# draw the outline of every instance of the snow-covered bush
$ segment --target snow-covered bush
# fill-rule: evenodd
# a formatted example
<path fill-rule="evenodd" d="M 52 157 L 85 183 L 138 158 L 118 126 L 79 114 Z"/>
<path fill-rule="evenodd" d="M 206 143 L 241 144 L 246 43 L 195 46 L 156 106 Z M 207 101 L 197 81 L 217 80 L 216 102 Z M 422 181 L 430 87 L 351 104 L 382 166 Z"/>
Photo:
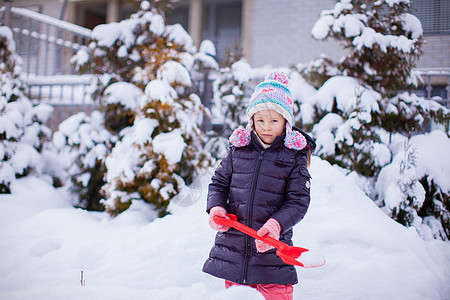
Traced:
<path fill-rule="evenodd" d="M 90 210 L 104 210 L 103 205 L 99 202 L 102 198 L 100 194 L 100 190 L 105 183 L 104 178 L 106 170 L 104 164 L 105 157 L 110 151 L 116 140 L 115 136 L 105 129 L 103 114 L 95 109 L 90 115 L 81 112 L 68 118 L 59 125 L 58 129 L 53 136 L 53 143 L 58 152 L 58 156 L 62 158 L 63 167 L 68 173 L 69 179 L 71 182 L 71 190 L 78 195 L 77 199 L 73 205 Z"/>
<path fill-rule="evenodd" d="M 438 124 L 442 124 L 447 127 L 447 133 L 449 124 L 448 121 L 450 117 L 450 111 L 435 101 L 427 100 L 412 93 L 404 92 L 400 92 L 399 94 L 391 98 L 383 98 L 380 104 L 382 108 L 382 112 L 376 115 L 377 123 L 375 124 L 390 133 L 399 132 L 408 135 L 418 132 L 433 121 Z"/>
<path fill-rule="evenodd" d="M 198 127 L 198 123 L 202 116 L 201 103 L 197 95 L 192 94 L 187 98 L 180 98 L 165 77 L 151 81 L 147 86 L 146 95 L 142 100 L 141 110 L 132 126 L 123 130 L 121 134 L 121 139 L 113 149 L 111 155 L 107 157 L 106 162 L 107 171 L 106 176 L 107 185 L 103 188 L 107 199 L 105 203 L 108 209 L 114 213 L 119 213 L 129 206 L 133 200 L 141 199 L 153 204 L 161 216 L 167 214 L 167 207 L 170 200 L 179 193 L 181 187 L 191 183 L 198 169 L 210 165 L 206 155 L 200 153 L 201 143 L 201 133 Z"/>
<path fill-rule="evenodd" d="M 130 83 L 124 82 L 116 82 L 107 86 L 99 102 L 99 109 L 104 112 L 105 118 L 104 122 L 105 122 L 104 126 L 109 130 L 116 135 L 124 128 L 132 125 L 135 119 L 136 109 L 138 105 L 138 98 L 143 95 L 143 91 L 138 87 Z"/>
<path fill-rule="evenodd" d="M 414 67 L 416 61 L 421 53 L 421 47 L 423 43 L 423 33 L 420 21 L 410 13 L 412 9 L 410 0 L 400 0 L 396 1 L 388 0 L 341 0 L 336 3 L 333 9 L 323 11 L 320 18 L 315 24 L 312 30 L 313 37 L 319 40 L 331 38 L 344 42 L 344 47 L 350 52 L 337 65 L 342 74 L 360 79 L 384 96 L 392 97 L 400 90 L 404 89 L 418 81 L 410 69 Z"/>
<path fill-rule="evenodd" d="M 329 79 L 313 96 L 306 98 L 301 107 L 301 114 L 304 121 L 311 120 L 314 125 L 312 131 L 317 140 L 317 154 L 331 162 L 359 173 L 366 176 L 372 176 L 377 173 L 379 169 L 389 162 L 391 158 L 389 149 L 382 143 L 379 134 L 379 129 L 373 125 L 374 121 L 372 116 L 380 112 L 379 102 L 381 98 L 380 94 L 370 88 L 359 83 L 357 79 L 344 76 L 336 76 Z M 313 110 L 315 118 L 305 115 Z"/>
<path fill-rule="evenodd" d="M 443 238 L 448 231 L 448 189 L 435 181 L 429 169 L 416 169 L 412 155 L 402 163 L 403 167 L 399 167 L 398 150 L 392 142 L 399 136 L 405 139 L 416 134 L 433 120 L 438 123 L 446 123 L 450 117 L 450 111 L 434 101 L 429 101 L 405 91 L 409 88 L 417 85 L 419 80 L 412 69 L 421 52 L 423 40 L 420 21 L 410 13 L 411 5 L 410 0 L 372 0 L 368 1 L 350 0 L 341 0 L 336 3 L 333 9 L 324 11 L 312 30 L 313 37 L 320 40 L 332 38 L 343 42 L 348 54 L 335 63 L 322 57 L 309 64 L 296 66 L 298 70 L 312 83 L 316 84 L 326 80 L 320 88 L 310 96 L 304 98 L 300 106 L 302 125 L 307 128 L 311 127 L 317 141 L 317 154 L 331 162 L 362 175 L 360 179 L 372 185 L 366 192 L 380 203 L 392 217 L 405 225 L 413 225 L 423 233 L 422 224 L 416 216 L 422 218 L 432 229 L 432 235 Z M 388 197 L 386 190 L 379 182 L 376 190 L 371 182 L 384 181 L 386 170 L 398 168 L 397 176 L 389 182 L 391 191 L 394 186 L 400 191 Z M 421 173 L 408 178 L 404 173 Z M 436 157 L 431 152 L 424 152 L 421 154 Z M 449 141 L 445 133 L 441 139 Z M 441 227 L 435 222 L 429 220 L 438 220 Z"/>
<path fill-rule="evenodd" d="M 325 82 L 316 94 L 302 103 L 302 119 L 309 119 L 310 123 L 304 121 L 302 125 L 311 126 L 315 124 L 314 132 L 318 135 L 318 154 L 335 163 L 366 176 L 376 176 L 380 168 L 391 160 L 379 136 L 385 131 L 392 133 L 399 132 L 410 134 L 432 119 L 438 122 L 443 122 L 448 111 L 433 101 L 427 101 L 406 93 L 396 95 L 416 81 L 411 70 L 419 54 L 422 43 L 422 31 L 420 21 L 409 13 L 412 4 L 407 0 L 399 1 L 373 1 L 343 0 L 337 2 L 333 9 L 324 11 L 312 30 L 313 37 L 320 40 L 330 38 L 340 40 L 348 50 L 348 55 L 335 64 L 324 58 L 318 59 L 312 66 L 300 68 L 303 74 L 323 72 L 323 79 L 336 74 L 338 69 L 342 75 L 332 77 Z M 329 67 L 325 69 L 324 62 Z"/>
<path fill-rule="evenodd" d="M 53 110 L 51 106 L 44 104 L 33 106 L 31 101 L 24 95 L 24 84 L 21 78 L 21 69 L 20 65 L 21 61 L 15 52 L 15 45 L 12 32 L 9 27 L 0 27 L 0 193 L 10 193 L 10 186 L 11 182 L 18 178 L 32 174 L 43 174 L 48 169 L 42 154 L 45 147 L 45 142 L 51 133 L 49 128 L 44 125 Z"/>
<path fill-rule="evenodd" d="M 361 83 L 358 79 L 346 76 L 333 76 L 316 92 L 311 92 L 309 96 L 304 97 L 300 107 L 300 114 L 301 126 L 311 130 L 317 139 L 317 154 L 331 162 L 357 172 L 362 175 L 371 177 L 377 175 L 380 168 L 391 161 L 391 156 L 389 148 L 389 139 L 383 141 L 383 136 L 398 133 L 409 135 L 418 128 L 423 128 L 431 119 L 438 122 L 448 117 L 449 111 L 434 101 L 429 101 L 415 95 L 404 92 L 390 99 L 385 98 L 370 87 Z"/>
<path fill-rule="evenodd" d="M 213 101 L 214 105 L 212 111 L 213 120 L 224 125 L 224 132 L 232 131 L 240 125 L 246 126 L 245 125 L 247 121 L 246 114 L 246 110 L 249 99 L 251 95 L 248 90 L 249 89 L 248 85 L 254 76 L 251 66 L 243 59 L 234 62 L 229 66 L 225 66 L 219 70 L 217 77 L 213 85 Z"/>
<path fill-rule="evenodd" d="M 394 219 L 407 226 L 414 226 L 425 239 L 439 238 L 445 240 L 450 239 L 450 176 L 448 171 L 450 167 L 450 159 L 448 155 L 450 148 L 450 140 L 443 131 L 433 131 L 428 134 L 416 135 L 409 139 L 399 135 L 394 136 L 393 148 L 394 157 L 391 163 L 381 170 L 376 183 L 376 189 L 381 207 Z"/>
<path fill-rule="evenodd" d="M 307 63 L 301 63 L 296 65 L 295 68 L 302 76 L 305 79 L 312 85 L 317 87 L 321 86 L 329 79 L 334 76 L 338 76 L 342 74 L 332 59 L 328 57 L 323 53 L 321 56 Z"/>
<path fill-rule="evenodd" d="M 167 214 L 167 207 L 171 199 L 178 194 L 181 188 L 193 180 L 198 170 L 210 164 L 210 156 L 201 152 L 204 135 L 199 128 L 205 111 L 196 90 L 199 85 L 193 82 L 193 78 L 198 78 L 202 68 L 216 68 L 217 64 L 210 54 L 211 48 L 206 46 L 197 51 L 193 44 L 192 39 L 180 25 L 166 25 L 161 13 L 162 3 L 158 7 L 152 6 L 146 1 L 142 1 L 140 10 L 129 18 L 118 23 L 99 25 L 92 31 L 92 42 L 89 47 L 78 52 L 73 61 L 81 71 L 88 71 L 98 74 L 98 85 L 93 97 L 101 102 L 100 110 L 105 114 L 105 127 L 113 133 L 118 141 L 110 148 L 105 160 L 100 156 L 98 161 L 104 162 L 105 182 L 100 191 L 103 197 L 102 203 L 111 214 L 118 214 L 125 210 L 135 201 L 144 201 L 152 204 L 161 217 Z"/>

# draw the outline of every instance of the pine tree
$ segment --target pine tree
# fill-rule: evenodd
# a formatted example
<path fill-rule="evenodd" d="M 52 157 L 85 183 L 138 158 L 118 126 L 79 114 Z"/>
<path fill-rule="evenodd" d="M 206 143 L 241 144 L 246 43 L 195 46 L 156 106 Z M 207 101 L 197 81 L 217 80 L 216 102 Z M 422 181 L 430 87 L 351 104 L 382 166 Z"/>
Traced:
<path fill-rule="evenodd" d="M 83 208 L 88 210 L 103 211 L 105 207 L 100 203 L 101 198 L 100 191 L 105 182 L 104 177 L 106 171 L 104 163 L 106 156 L 116 141 L 116 137 L 105 128 L 104 115 L 95 109 L 89 116 L 84 111 L 72 116 L 62 122 L 53 136 L 53 143 L 58 151 L 58 155 L 65 158 L 61 160 L 66 163 L 65 167 L 70 181 L 70 188 L 79 198 L 73 203 L 77 207 Z"/>
<path fill-rule="evenodd" d="M 11 184 L 15 179 L 31 175 L 42 175 L 49 169 L 42 154 L 45 150 L 45 143 L 51 133 L 49 128 L 44 125 L 53 110 L 51 106 L 44 104 L 33 106 L 31 101 L 24 94 L 25 85 L 21 77 L 21 71 L 20 60 L 15 51 L 15 45 L 10 27 L 0 27 L 0 147 L 0 193 L 10 193 Z M 54 177 L 53 180 L 56 185 L 58 180 Z"/>
<path fill-rule="evenodd" d="M 312 131 L 317 138 L 317 154 L 332 163 L 356 172 L 364 176 L 371 177 L 375 176 L 383 166 L 389 162 L 391 157 L 389 149 L 382 142 L 382 136 L 378 127 L 374 125 L 373 115 L 380 112 L 379 102 L 381 97 L 378 93 L 369 87 L 362 85 L 354 78 L 343 76 L 337 76 L 329 79 L 310 100 L 312 99 L 316 116 L 313 122 Z"/>
<path fill-rule="evenodd" d="M 216 119 L 223 118 L 224 127 L 223 131 L 229 133 L 239 126 L 243 126 L 246 124 L 247 120 L 245 112 L 251 94 L 248 93 L 248 85 L 253 78 L 252 70 L 250 66 L 244 59 L 233 62 L 230 66 L 226 66 L 220 69 L 216 80 L 215 80 L 213 88 L 214 92 L 214 104 L 213 113 Z"/>
<path fill-rule="evenodd" d="M 302 76 L 304 78 L 312 85 L 317 87 L 321 86 L 329 79 L 334 76 L 342 75 L 342 73 L 337 67 L 335 62 L 324 54 L 323 54 L 318 58 L 314 59 L 308 63 L 304 64 L 300 64 L 295 67 Z"/>
<path fill-rule="evenodd" d="M 449 110 L 435 102 L 426 100 L 407 91 L 420 81 L 413 70 L 416 61 L 420 56 L 423 39 L 420 21 L 411 14 L 411 2 L 406 0 L 402 1 L 374 0 L 367 1 L 353 0 L 341 0 L 336 3 L 333 9 L 324 11 L 312 30 L 313 37 L 320 40 L 330 38 L 343 42 L 348 54 L 336 63 L 324 60 L 313 68 L 305 68 L 301 70 L 309 80 L 316 78 L 327 80 L 308 104 L 309 111 L 315 111 L 313 132 L 317 135 L 318 154 L 332 162 L 365 176 L 369 182 L 382 182 L 386 172 L 396 166 L 395 158 L 398 151 L 396 144 L 399 136 L 412 136 L 432 120 L 438 123 L 448 123 Z M 444 216 L 439 223 L 444 228 L 438 236 L 445 236 L 442 232 L 448 232 L 448 210 L 445 205 L 448 193 L 443 186 L 430 179 L 429 173 L 409 181 L 400 171 L 399 179 L 394 181 L 402 196 L 402 200 L 389 200 L 382 187 L 369 192 L 382 206 L 389 206 L 388 214 L 403 224 L 421 227 L 425 222 L 419 221 L 419 212 L 423 220 L 438 214 Z M 358 81 L 359 89 L 373 94 L 371 105 L 360 105 L 363 97 L 355 97 L 355 85 L 336 84 L 337 78 L 353 78 Z M 418 204 L 417 199 L 423 199 L 419 191 L 426 191 L 427 205 Z M 412 163 L 408 169 L 409 174 L 421 173 Z M 339 76 L 330 77 L 337 69 Z"/>
<path fill-rule="evenodd" d="M 215 74 L 215 79 L 213 85 L 213 104 L 211 110 L 212 118 L 216 123 L 221 125 L 220 129 L 216 127 L 216 131 L 212 132 L 208 135 L 208 142 L 205 146 L 205 150 L 211 153 L 217 165 L 228 150 L 229 144 L 228 137 L 231 135 L 232 131 L 240 126 L 246 126 L 247 121 L 246 110 L 253 89 L 254 71 L 244 58 L 236 45 L 233 50 L 227 48 L 225 63 Z"/>
<path fill-rule="evenodd" d="M 382 202 L 382 209 L 396 221 L 406 226 L 414 226 L 423 237 L 427 239 L 437 238 L 444 240 L 450 240 L 450 208 L 448 184 L 444 178 L 445 166 L 449 163 L 445 158 L 438 163 L 444 165 L 440 168 L 431 167 L 429 157 L 443 155 L 450 146 L 450 142 L 445 133 L 439 131 L 435 131 L 427 135 L 419 135 L 409 138 L 404 138 L 404 146 L 394 158 L 392 163 L 382 169 L 377 179 L 376 186 Z M 440 145 L 441 149 L 432 149 L 435 147 L 429 147 L 426 143 Z"/>
<path fill-rule="evenodd" d="M 365 127 L 379 128 L 390 133 L 400 132 L 407 134 L 416 130 L 432 119 L 438 122 L 445 122 L 446 110 L 432 102 L 428 102 L 408 93 L 398 93 L 412 86 L 412 82 L 418 82 L 412 71 L 415 61 L 421 53 L 421 48 L 423 41 L 421 25 L 419 20 L 410 13 L 411 5 L 409 1 L 375 1 L 343 0 L 337 2 L 333 9 L 322 12 L 321 16 L 312 29 L 313 36 L 317 39 L 324 39 L 331 38 L 341 41 L 349 53 L 336 64 L 327 59 L 319 59 L 317 63 L 311 64 L 299 70 L 310 80 L 319 79 L 318 83 L 337 74 L 357 78 L 364 89 L 368 88 L 373 90 L 379 94 L 376 109 L 371 108 L 365 112 L 370 114 L 370 120 Z M 342 165 L 366 175 L 376 176 L 378 167 L 374 166 L 372 160 L 361 159 L 367 162 L 362 166 L 355 155 L 347 155 L 338 160 Z M 380 130 L 373 130 L 363 132 L 356 130 L 351 134 L 361 141 L 381 141 Z M 328 112 L 337 113 L 347 120 L 350 114 L 342 110 L 325 110 L 316 105 L 314 123 L 319 123 Z M 370 156 L 370 147 L 365 147 L 367 152 L 364 156 Z M 337 151 L 341 149 L 340 145 L 336 144 Z M 357 108 L 354 104 L 352 110 Z"/>
<path fill-rule="evenodd" d="M 201 64 L 206 65 L 211 64 L 210 57 L 198 53 L 193 45 L 192 39 L 179 24 L 167 26 L 161 13 L 163 5 L 152 6 L 146 1 L 142 1 L 139 11 L 121 22 L 96 26 L 93 31 L 91 43 L 88 48 L 78 53 L 74 60 L 81 71 L 89 71 L 98 74 L 98 83 L 95 97 L 101 101 L 101 109 L 105 116 L 105 126 L 117 137 L 117 141 L 111 148 L 104 162 L 105 172 L 105 185 L 100 189 L 103 196 L 102 203 L 111 214 L 115 215 L 124 211 L 135 201 L 144 201 L 153 205 L 160 217 L 169 213 L 168 208 L 171 199 L 178 194 L 182 187 L 191 183 L 199 170 L 210 164 L 209 156 L 201 151 L 204 136 L 199 127 L 206 112 L 196 92 L 197 85 L 192 80 L 198 74 Z M 142 93 L 131 97 L 121 89 L 111 88 L 120 84 L 131 85 Z"/>
<path fill-rule="evenodd" d="M 411 85 L 415 78 L 411 71 L 420 55 L 423 42 L 422 28 L 419 20 L 411 14 L 411 1 L 401 1 L 371 0 L 367 1 L 355 0 L 343 0 L 336 3 L 334 9 L 327 11 L 323 11 L 321 17 L 313 29 L 313 35 L 319 39 L 333 38 L 342 42 L 349 54 L 336 66 L 341 70 L 342 74 L 360 79 L 384 96 L 391 97 Z"/>

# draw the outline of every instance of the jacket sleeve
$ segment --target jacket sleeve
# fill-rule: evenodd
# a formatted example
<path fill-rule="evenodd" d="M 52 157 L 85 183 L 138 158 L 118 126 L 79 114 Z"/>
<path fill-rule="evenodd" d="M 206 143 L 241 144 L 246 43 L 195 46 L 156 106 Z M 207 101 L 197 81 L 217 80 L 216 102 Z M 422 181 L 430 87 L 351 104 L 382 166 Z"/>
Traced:
<path fill-rule="evenodd" d="M 209 213 L 210 209 L 215 206 L 221 206 L 227 210 L 228 210 L 228 204 L 230 185 L 233 167 L 232 164 L 232 152 L 234 148 L 231 147 L 215 171 L 208 188 L 207 205 L 206 213 Z"/>
<path fill-rule="evenodd" d="M 272 218 L 275 218 L 280 224 L 282 228 L 282 233 L 285 233 L 303 219 L 308 209 L 310 201 L 310 175 L 307 166 L 307 155 L 301 155 L 297 160 L 293 168 L 287 181 L 285 202 L 279 210 L 273 214 Z"/>

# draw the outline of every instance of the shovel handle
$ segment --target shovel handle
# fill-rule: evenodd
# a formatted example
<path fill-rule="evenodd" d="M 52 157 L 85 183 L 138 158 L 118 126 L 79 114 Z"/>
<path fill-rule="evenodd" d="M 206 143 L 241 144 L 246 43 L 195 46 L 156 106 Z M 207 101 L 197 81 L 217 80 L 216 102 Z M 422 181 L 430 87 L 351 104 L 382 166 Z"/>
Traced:
<path fill-rule="evenodd" d="M 287 244 L 275 239 L 268 236 L 269 235 L 259 236 L 256 230 L 249 227 L 237 221 L 237 216 L 233 214 L 225 214 L 230 219 L 223 218 L 216 216 L 214 218 L 214 222 L 221 225 L 232 227 L 254 238 L 262 241 L 278 249 L 290 247 Z"/>
<path fill-rule="evenodd" d="M 237 221 L 237 216 L 232 214 L 225 214 L 229 219 L 216 216 L 214 218 L 214 222 L 220 225 L 232 227 L 254 238 L 262 241 L 276 248 L 277 248 L 276 254 L 287 264 L 295 265 L 307 268 L 319 267 L 325 264 L 325 260 L 322 258 L 318 260 L 316 259 L 318 258 L 308 261 L 308 259 L 304 260 L 299 260 L 300 256 L 305 252 L 308 252 L 309 250 L 305 248 L 297 247 L 290 246 L 280 241 L 270 237 L 268 235 L 262 236 L 257 235 L 257 231 Z"/>

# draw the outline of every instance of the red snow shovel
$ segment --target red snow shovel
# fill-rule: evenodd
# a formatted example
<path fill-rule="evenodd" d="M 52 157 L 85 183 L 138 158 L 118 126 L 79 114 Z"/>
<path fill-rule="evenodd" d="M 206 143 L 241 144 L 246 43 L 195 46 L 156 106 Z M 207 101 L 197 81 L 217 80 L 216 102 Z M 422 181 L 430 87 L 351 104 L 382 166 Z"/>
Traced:
<path fill-rule="evenodd" d="M 257 235 L 257 231 L 237 221 L 237 216 L 232 214 L 226 214 L 230 219 L 221 218 L 216 216 L 214 219 L 214 222 L 221 225 L 232 227 L 256 239 L 258 239 L 276 248 L 277 248 L 276 254 L 282 259 L 282 261 L 288 264 L 300 266 L 306 268 L 310 268 L 319 267 L 325 264 L 325 260 L 319 255 L 311 254 L 308 249 L 299 247 L 290 246 L 280 241 L 270 237 L 266 235 L 261 237 L 262 236 Z M 303 257 L 301 253 L 305 253 Z"/>

